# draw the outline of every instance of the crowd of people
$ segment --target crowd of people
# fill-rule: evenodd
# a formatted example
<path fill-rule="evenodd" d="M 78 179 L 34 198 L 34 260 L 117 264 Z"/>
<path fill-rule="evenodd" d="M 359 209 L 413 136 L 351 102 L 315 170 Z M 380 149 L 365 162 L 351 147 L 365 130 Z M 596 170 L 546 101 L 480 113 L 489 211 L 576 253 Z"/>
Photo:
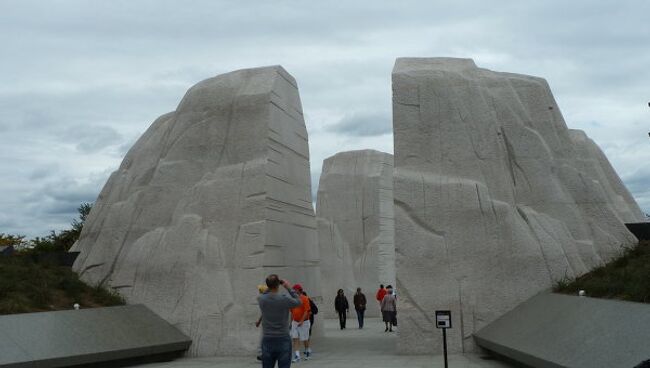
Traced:
<path fill-rule="evenodd" d="M 310 343 L 314 317 L 318 312 L 318 307 L 308 295 L 300 284 L 291 285 L 287 280 L 282 280 L 275 274 L 270 274 L 265 281 L 265 285 L 258 285 L 259 296 L 258 301 L 261 315 L 254 325 L 262 327 L 261 336 L 257 359 L 262 361 L 263 368 L 273 368 L 277 362 L 279 368 L 288 368 L 291 364 L 310 359 L 312 354 Z M 375 296 L 382 314 L 382 319 L 385 324 L 385 332 L 392 332 L 397 323 L 396 314 L 396 294 L 391 285 L 385 286 L 381 284 Z M 349 304 L 343 289 L 339 289 L 335 298 L 334 307 L 339 317 L 340 330 L 345 330 Z M 353 303 L 357 316 L 358 328 L 362 329 L 364 325 L 364 318 L 367 305 L 367 300 L 361 289 L 357 288 L 353 298 Z M 287 293 L 281 292 L 281 286 L 285 289 Z M 301 345 L 304 349 L 301 356 Z"/>

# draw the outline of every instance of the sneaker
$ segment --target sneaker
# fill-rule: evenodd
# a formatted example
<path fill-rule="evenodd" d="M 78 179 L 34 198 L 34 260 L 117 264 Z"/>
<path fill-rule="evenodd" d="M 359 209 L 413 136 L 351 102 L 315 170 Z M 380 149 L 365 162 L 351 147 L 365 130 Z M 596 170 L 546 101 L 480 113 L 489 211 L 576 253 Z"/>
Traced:
<path fill-rule="evenodd" d="M 311 352 L 305 351 L 304 354 L 304 358 L 305 360 L 309 360 L 311 356 Z"/>
<path fill-rule="evenodd" d="M 300 362 L 301 359 L 299 355 L 294 355 L 293 359 L 292 360 L 293 363 L 297 363 Z"/>

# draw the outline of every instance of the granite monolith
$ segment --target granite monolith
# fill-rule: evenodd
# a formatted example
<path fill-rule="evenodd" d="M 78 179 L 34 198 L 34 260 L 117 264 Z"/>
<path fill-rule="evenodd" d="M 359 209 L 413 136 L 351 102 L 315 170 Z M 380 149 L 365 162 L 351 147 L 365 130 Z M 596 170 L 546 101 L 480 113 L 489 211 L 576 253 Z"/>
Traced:
<path fill-rule="evenodd" d="M 73 250 L 81 252 L 73 267 L 84 281 L 112 288 L 124 296 L 129 303 L 142 303 L 179 328 L 193 339 L 190 355 L 199 356 L 251 354 L 256 350 L 260 333 L 253 323 L 260 314 L 256 300 L 258 286 L 270 272 L 295 282 L 301 282 L 317 301 L 320 296 L 320 279 L 316 224 L 311 198 L 310 168 L 307 135 L 296 81 L 280 65 L 235 71 L 202 81 L 188 90 L 176 110 L 158 118 L 128 152 L 121 165 L 110 177 L 96 201 Z"/>
<path fill-rule="evenodd" d="M 372 317 L 380 316 L 379 308 L 374 296 L 379 284 L 389 285 L 395 283 L 395 255 L 393 205 L 393 158 L 391 154 L 372 150 L 342 152 L 324 160 L 319 185 L 316 211 L 318 223 L 319 244 L 321 257 L 322 289 L 323 299 L 326 305 L 332 305 L 338 289 L 344 289 L 351 303 L 357 287 L 361 288 L 367 299 L 366 315 Z M 332 308 L 327 308 L 327 316 L 333 316 L 334 312 Z"/>
<path fill-rule="evenodd" d="M 472 333 L 527 299 L 563 279 L 580 275 L 621 253 L 624 248 L 635 245 L 637 239 L 624 227 L 624 221 L 642 221 L 641 212 L 600 150 L 580 132 L 569 131 L 546 81 L 540 78 L 516 74 L 495 72 L 479 68 L 470 59 L 432 58 L 399 58 L 392 73 L 393 88 L 395 236 L 398 292 L 399 351 L 403 353 L 434 353 L 442 350 L 441 332 L 434 327 L 434 310 L 451 310 L 453 327 L 448 333 L 450 352 L 473 351 Z"/>

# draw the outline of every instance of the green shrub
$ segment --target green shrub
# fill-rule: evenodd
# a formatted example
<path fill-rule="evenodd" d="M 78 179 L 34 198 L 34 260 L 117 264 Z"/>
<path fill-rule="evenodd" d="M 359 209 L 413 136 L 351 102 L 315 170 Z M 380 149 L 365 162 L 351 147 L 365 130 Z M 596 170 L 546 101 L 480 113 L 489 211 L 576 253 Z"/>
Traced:
<path fill-rule="evenodd" d="M 81 300 L 82 294 L 87 286 L 86 284 L 79 280 L 76 274 L 62 273 L 58 286 L 58 288 L 64 291 L 65 295 L 69 298 L 73 300 Z"/>
<path fill-rule="evenodd" d="M 31 310 L 31 304 L 29 300 L 26 296 L 18 294 L 19 295 L 10 295 L 0 299 L 0 314 L 9 314 L 22 313 L 27 312 Z"/>
<path fill-rule="evenodd" d="M 93 306 L 108 306 L 125 304 L 123 298 L 117 294 L 106 290 L 100 287 L 92 287 L 82 282 L 75 273 L 68 268 L 64 267 L 35 263 L 31 256 L 22 254 L 9 257 L 0 257 L 0 314 L 19 313 L 65 309 L 70 309 L 74 303 L 81 303 L 82 307 Z"/>
<path fill-rule="evenodd" d="M 27 242 L 24 235 L 15 235 L 0 233 L 0 246 L 12 246 L 16 249 L 19 250 L 27 246 Z"/>
<path fill-rule="evenodd" d="M 124 305 L 125 301 L 123 297 L 118 293 L 114 291 L 108 290 L 101 287 L 96 287 L 92 289 L 91 294 L 93 298 L 97 303 L 107 306 Z"/>
<path fill-rule="evenodd" d="M 79 219 L 73 219 L 70 229 L 62 230 L 58 232 L 53 230 L 46 237 L 37 237 L 24 244 L 28 244 L 33 253 L 44 252 L 68 251 L 80 236 L 84 223 L 92 208 L 92 204 L 88 203 L 82 203 L 77 209 L 79 215 Z M 20 239 L 23 240 L 24 236 Z"/>
<path fill-rule="evenodd" d="M 92 207 L 90 203 L 82 203 L 78 209 L 79 218 L 72 221 L 70 229 L 59 231 L 51 231 L 49 236 L 37 237 L 27 242 L 23 235 L 7 235 L 0 232 L 0 245 L 11 245 L 20 251 L 9 257 L 0 257 L 0 314 L 31 312 L 64 309 L 70 309 L 74 303 L 80 303 L 83 307 L 120 305 L 125 304 L 124 299 L 116 292 L 106 290 L 100 287 L 91 287 L 79 280 L 78 276 L 68 268 L 52 264 L 44 263 L 41 258 L 40 264 L 35 262 L 41 252 L 67 252 L 79 237 L 86 219 Z"/>
<path fill-rule="evenodd" d="M 585 290 L 588 296 L 604 298 L 611 298 L 637 302 L 650 303 L 650 241 L 642 241 L 635 247 L 627 250 L 619 257 L 606 264 L 595 269 L 588 273 L 573 280 L 565 279 L 558 281 L 553 291 L 570 294 L 577 294 L 578 290 Z"/>

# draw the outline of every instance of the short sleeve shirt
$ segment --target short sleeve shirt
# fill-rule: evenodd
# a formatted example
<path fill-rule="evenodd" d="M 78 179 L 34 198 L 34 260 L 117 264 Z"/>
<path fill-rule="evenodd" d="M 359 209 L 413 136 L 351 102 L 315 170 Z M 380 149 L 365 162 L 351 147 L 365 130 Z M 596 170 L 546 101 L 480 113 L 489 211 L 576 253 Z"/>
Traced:
<path fill-rule="evenodd" d="M 291 308 L 292 320 L 296 321 L 300 321 L 305 313 L 306 312 L 307 312 L 307 316 L 306 316 L 305 320 L 308 320 L 311 309 L 308 297 L 304 295 L 300 295 L 301 305 L 292 309 Z"/>

